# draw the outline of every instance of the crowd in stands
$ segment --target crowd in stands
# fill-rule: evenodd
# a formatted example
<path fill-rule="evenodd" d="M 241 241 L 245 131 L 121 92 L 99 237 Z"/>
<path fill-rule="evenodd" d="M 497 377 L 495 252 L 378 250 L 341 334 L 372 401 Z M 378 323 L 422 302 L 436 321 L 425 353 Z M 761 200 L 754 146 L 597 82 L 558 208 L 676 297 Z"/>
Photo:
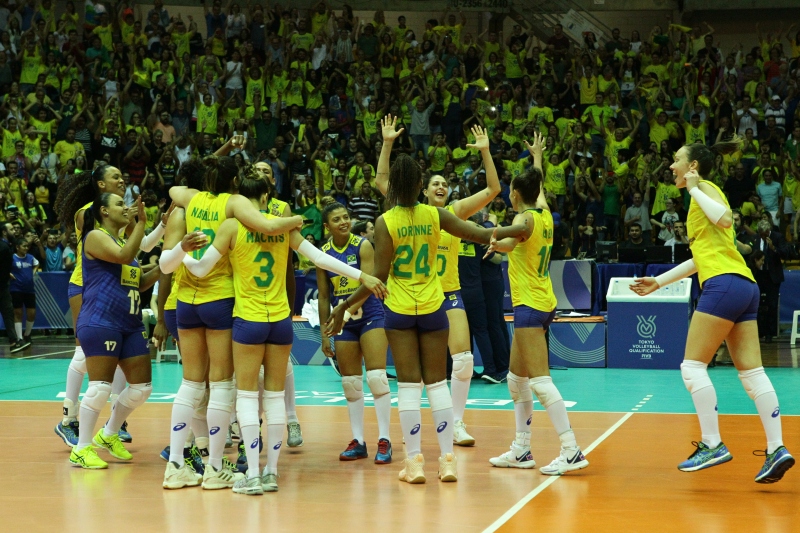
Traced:
<path fill-rule="evenodd" d="M 240 165 L 265 160 L 272 168 L 279 196 L 305 217 L 304 236 L 320 245 L 324 237 L 320 211 L 332 199 L 346 205 L 358 220 L 372 222 L 386 207 L 373 182 L 381 144 L 380 117 L 391 113 L 405 130 L 392 149 L 415 156 L 425 176 L 445 175 L 451 201 L 485 188 L 486 176 L 479 153 L 468 148 L 474 123 L 487 127 L 503 190 L 488 209 L 501 224 L 510 224 L 514 215 L 508 197 L 510 181 L 533 163 L 523 144 L 537 130 L 546 135 L 545 190 L 557 223 L 554 258 L 593 256 L 598 239 L 654 243 L 684 242 L 688 196 L 676 187 L 669 164 L 681 144 L 743 138 L 740 151 L 717 159 L 712 177 L 741 215 L 741 238 L 750 246 L 763 221 L 776 233 L 796 242 L 798 228 L 800 144 L 800 31 L 757 31 L 749 42 L 722 50 L 709 24 L 694 28 L 671 24 L 624 36 L 616 28 L 600 44 L 591 32 L 576 44 L 559 27 L 543 42 L 522 18 L 507 35 L 491 26 L 478 35 L 467 32 L 465 14 L 447 12 L 417 28 L 408 27 L 404 16 L 388 21 L 380 10 L 369 19 L 356 17 L 349 5 L 336 12 L 323 0 L 307 11 L 274 4 L 206 2 L 204 34 L 193 19 L 159 1 L 147 12 L 135 2 L 60 4 L 47 0 L 0 0 L 0 71 L 2 163 L 0 218 L 21 236 L 27 235 L 44 269 L 68 269 L 73 261 L 68 252 L 57 266 L 54 251 L 75 249 L 71 228 L 59 228 L 51 206 L 63 175 L 92 169 L 104 162 L 120 167 L 127 183 L 126 203 L 143 198 L 151 227 L 167 205 L 178 167 L 191 158 L 210 155 L 233 135 L 244 135 L 247 144 L 232 154 Z"/>

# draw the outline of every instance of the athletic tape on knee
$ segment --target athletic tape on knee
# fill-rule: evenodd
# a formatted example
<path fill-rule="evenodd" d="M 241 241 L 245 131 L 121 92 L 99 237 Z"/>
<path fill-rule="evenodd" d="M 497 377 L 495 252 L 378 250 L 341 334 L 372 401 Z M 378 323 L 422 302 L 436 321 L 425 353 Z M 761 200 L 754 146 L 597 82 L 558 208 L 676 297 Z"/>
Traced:
<path fill-rule="evenodd" d="M 367 382 L 374 398 L 381 397 L 389 393 L 390 391 L 387 374 L 385 369 L 367 370 Z"/>
<path fill-rule="evenodd" d="M 223 381 L 219 382 L 210 382 L 210 392 L 208 408 L 225 412 L 230 413 L 232 412 L 236 396 L 236 391 L 234 385 L 231 381 Z"/>
<path fill-rule="evenodd" d="M 562 399 L 560 393 L 548 375 L 530 380 L 530 387 L 532 391 L 536 396 L 541 405 L 546 408 Z"/>
<path fill-rule="evenodd" d="M 357 401 L 363 398 L 363 378 L 360 374 L 356 376 L 342 376 L 342 385 L 345 397 L 350 402 Z"/>
<path fill-rule="evenodd" d="M 271 425 L 277 424 L 284 425 L 287 423 L 287 417 L 284 403 L 285 391 L 264 391 L 263 407 L 266 424 Z"/>
<path fill-rule="evenodd" d="M 432 413 L 435 412 L 452 408 L 453 406 L 450 390 L 448 389 L 446 380 L 444 380 L 433 384 L 427 385 L 427 394 Z"/>
<path fill-rule="evenodd" d="M 509 372 L 507 376 L 507 385 L 511 396 L 514 403 L 532 402 L 533 398 L 528 377 L 521 377 Z"/>
<path fill-rule="evenodd" d="M 398 383 L 398 411 L 419 411 L 421 407 L 422 383 L 410 383 L 404 382 L 402 383 Z"/>
<path fill-rule="evenodd" d="M 73 357 L 69 365 L 69 368 L 80 374 L 86 374 L 87 370 L 85 356 L 84 352 L 81 346 L 77 346 L 75 350 Z"/>
<path fill-rule="evenodd" d="M 748 395 L 752 400 L 756 400 L 760 396 L 770 392 L 774 392 L 774 388 L 763 367 L 758 367 L 758 368 L 742 372 L 739 373 L 739 377 Z"/>
<path fill-rule="evenodd" d="M 240 428 L 255 426 L 259 426 L 259 416 L 258 391 L 245 391 L 239 390 L 237 393 L 237 403 L 236 410 L 237 418 Z"/>
<path fill-rule="evenodd" d="M 98 413 L 102 410 L 108 399 L 111 393 L 111 384 L 103 381 L 90 381 L 86 392 L 83 398 L 82 405 L 84 407 Z"/>
<path fill-rule="evenodd" d="M 473 372 L 474 362 L 473 354 L 470 351 L 460 353 L 452 355 L 452 369 L 451 378 L 461 381 L 471 381 Z"/>
<path fill-rule="evenodd" d="M 703 389 L 714 386 L 713 385 L 708 375 L 706 364 L 698 361 L 683 361 L 680 366 L 682 376 L 685 386 L 690 393 L 693 394 Z"/>
<path fill-rule="evenodd" d="M 203 396 L 206 392 L 206 388 L 204 383 L 193 382 L 184 379 L 181 384 L 174 400 L 174 403 L 196 409 L 203 398 Z"/>
<path fill-rule="evenodd" d="M 143 405 L 150 396 L 152 391 L 152 383 L 140 383 L 138 384 L 129 384 L 118 397 L 118 402 L 131 409 L 135 409 Z"/>
<path fill-rule="evenodd" d="M 287 364 L 286 375 L 287 377 L 293 374 L 293 365 L 290 359 Z"/>

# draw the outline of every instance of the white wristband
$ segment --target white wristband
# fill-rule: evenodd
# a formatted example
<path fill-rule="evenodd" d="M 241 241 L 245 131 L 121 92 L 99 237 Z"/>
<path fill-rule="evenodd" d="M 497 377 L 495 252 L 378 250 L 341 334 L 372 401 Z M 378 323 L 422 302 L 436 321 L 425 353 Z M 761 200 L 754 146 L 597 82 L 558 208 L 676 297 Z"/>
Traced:
<path fill-rule="evenodd" d="M 697 186 L 690 190 L 689 193 L 705 214 L 709 220 L 713 222 L 716 225 L 725 214 L 727 212 L 728 208 L 722 204 L 712 199 Z"/>
<path fill-rule="evenodd" d="M 660 288 L 684 278 L 688 277 L 697 272 L 697 269 L 693 259 L 689 259 L 666 272 L 660 275 L 655 277 L 655 280 Z"/>

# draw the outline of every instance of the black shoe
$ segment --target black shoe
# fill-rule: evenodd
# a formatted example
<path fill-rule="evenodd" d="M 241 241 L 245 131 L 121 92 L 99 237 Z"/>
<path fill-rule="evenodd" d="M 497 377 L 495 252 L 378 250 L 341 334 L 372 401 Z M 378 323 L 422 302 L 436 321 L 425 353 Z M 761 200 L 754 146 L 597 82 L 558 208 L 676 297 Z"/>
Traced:
<path fill-rule="evenodd" d="M 485 374 L 486 376 L 486 374 L 482 372 L 478 372 L 473 370 L 472 378 L 470 378 L 474 380 L 478 379 L 482 379 Z"/>
<path fill-rule="evenodd" d="M 507 373 L 497 373 L 492 375 L 488 374 L 483 374 L 482 379 L 494 384 L 501 384 L 506 382 L 507 378 Z"/>
<path fill-rule="evenodd" d="M 10 353 L 16 353 L 21 351 L 24 350 L 25 346 L 21 341 L 18 341 L 10 345 Z"/>
<path fill-rule="evenodd" d="M 339 369 L 338 362 L 336 356 L 330 358 L 331 366 L 336 374 L 341 377 L 341 373 Z"/>
<path fill-rule="evenodd" d="M 394 375 L 390 373 L 387 372 L 386 375 L 387 375 L 387 379 L 390 380 L 396 381 L 397 379 L 396 375 Z"/>
<path fill-rule="evenodd" d="M 32 343 L 31 338 L 30 336 L 24 336 L 23 339 L 24 343 L 26 343 L 29 347 Z"/>

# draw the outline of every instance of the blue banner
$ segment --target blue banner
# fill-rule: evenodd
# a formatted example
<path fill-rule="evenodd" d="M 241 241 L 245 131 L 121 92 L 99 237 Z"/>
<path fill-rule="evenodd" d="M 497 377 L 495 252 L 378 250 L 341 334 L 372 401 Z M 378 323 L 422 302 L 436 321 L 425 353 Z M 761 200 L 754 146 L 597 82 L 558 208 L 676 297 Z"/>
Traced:
<path fill-rule="evenodd" d="M 667 369 L 678 369 L 684 357 L 685 348 L 689 325 L 690 314 L 692 306 L 691 302 L 678 303 L 644 302 L 608 302 L 608 335 L 607 352 L 608 368 Z"/>
<path fill-rule="evenodd" d="M 72 318 L 67 295 L 69 280 L 71 273 L 65 272 L 44 272 L 34 275 L 34 281 L 37 311 L 33 329 L 72 329 Z M 5 330 L 5 326 L 0 316 L 0 327 Z"/>

